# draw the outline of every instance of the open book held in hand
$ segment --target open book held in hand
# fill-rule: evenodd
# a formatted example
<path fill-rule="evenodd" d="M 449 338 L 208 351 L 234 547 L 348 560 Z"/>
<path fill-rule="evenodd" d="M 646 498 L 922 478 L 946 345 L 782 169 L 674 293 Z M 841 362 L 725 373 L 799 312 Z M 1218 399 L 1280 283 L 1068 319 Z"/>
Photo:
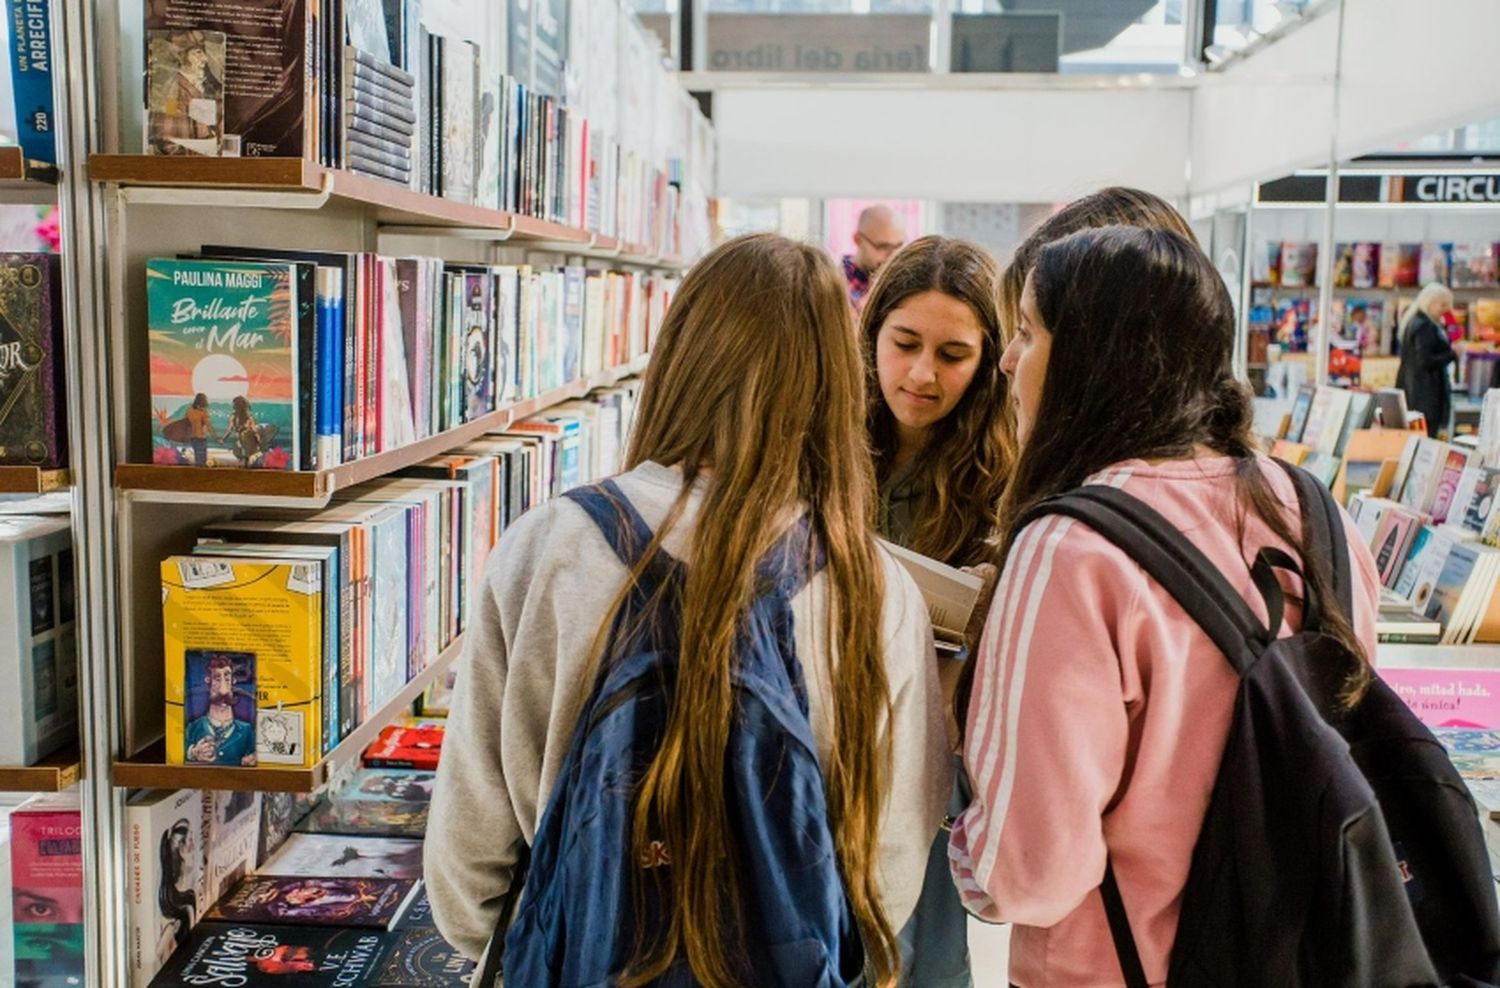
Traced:
<path fill-rule="evenodd" d="M 913 578 L 927 606 L 938 651 L 947 654 L 960 653 L 964 647 L 964 634 L 984 586 L 983 578 L 947 565 L 884 540 L 879 541 Z"/>

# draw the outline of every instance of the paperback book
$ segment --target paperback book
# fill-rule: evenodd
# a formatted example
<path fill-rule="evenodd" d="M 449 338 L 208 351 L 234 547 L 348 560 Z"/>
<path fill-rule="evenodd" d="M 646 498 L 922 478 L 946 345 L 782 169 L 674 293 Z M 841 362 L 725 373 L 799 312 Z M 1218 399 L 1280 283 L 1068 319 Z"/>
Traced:
<path fill-rule="evenodd" d="M 128 851 L 129 899 L 128 964 L 133 985 L 144 986 L 187 940 L 212 898 L 207 893 L 204 837 L 205 795 L 200 789 L 182 790 L 149 790 L 135 794 L 124 808 Z"/>
<path fill-rule="evenodd" d="M 363 836 L 294 833 L 270 860 L 262 863 L 258 871 L 259 875 L 417 879 L 422 878 L 422 842 L 417 840 Z"/>
<path fill-rule="evenodd" d="M 253 876 L 240 881 L 206 914 L 205 919 L 235 923 L 259 923 L 390 929 L 414 896 L 418 885 L 417 880 L 355 877 Z"/>
<path fill-rule="evenodd" d="M 66 465 L 66 438 L 62 348 L 61 267 L 57 254 L 0 253 L 0 463 L 54 468 Z"/>
<path fill-rule="evenodd" d="M 298 299 L 291 264 L 165 259 L 147 261 L 147 298 L 150 346 L 153 463 L 291 470 L 300 462 Z"/>

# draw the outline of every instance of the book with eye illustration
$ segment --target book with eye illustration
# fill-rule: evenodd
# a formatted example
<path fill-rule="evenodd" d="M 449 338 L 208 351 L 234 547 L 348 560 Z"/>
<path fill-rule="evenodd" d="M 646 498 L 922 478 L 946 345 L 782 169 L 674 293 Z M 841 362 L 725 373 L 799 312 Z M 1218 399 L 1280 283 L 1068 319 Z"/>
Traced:
<path fill-rule="evenodd" d="M 965 631 L 985 585 L 982 578 L 881 539 L 882 545 L 914 580 L 928 609 L 933 628 L 935 644 L 940 654 L 954 655 L 963 652 Z"/>

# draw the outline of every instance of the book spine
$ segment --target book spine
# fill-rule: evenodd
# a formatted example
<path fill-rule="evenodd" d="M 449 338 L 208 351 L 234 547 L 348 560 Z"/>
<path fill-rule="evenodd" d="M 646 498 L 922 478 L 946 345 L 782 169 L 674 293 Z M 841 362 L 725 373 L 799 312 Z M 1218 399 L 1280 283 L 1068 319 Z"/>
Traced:
<path fill-rule="evenodd" d="M 348 137 L 348 146 L 350 153 L 361 157 L 368 163 L 377 163 L 396 170 L 405 171 L 411 169 L 411 160 L 409 150 L 401 146 L 383 140 L 356 133 L 351 131 Z"/>
<path fill-rule="evenodd" d="M 11 73 L 15 116 L 19 142 L 26 158 L 50 165 L 57 165 L 52 75 L 52 50 L 49 5 L 45 0 L 10 0 Z"/>
<path fill-rule="evenodd" d="M 383 80 L 360 74 L 364 71 L 358 65 L 348 64 L 346 70 L 349 85 L 344 102 L 363 102 L 387 106 L 389 112 L 411 122 L 415 120 L 413 93 L 409 90 L 391 89 Z"/>

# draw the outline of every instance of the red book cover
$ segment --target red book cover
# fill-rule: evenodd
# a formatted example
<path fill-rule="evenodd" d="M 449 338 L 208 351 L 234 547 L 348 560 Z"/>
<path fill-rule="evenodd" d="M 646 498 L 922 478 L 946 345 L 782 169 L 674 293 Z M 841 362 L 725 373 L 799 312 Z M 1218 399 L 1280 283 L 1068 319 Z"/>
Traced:
<path fill-rule="evenodd" d="M 385 728 L 375 742 L 368 747 L 364 754 L 365 765 L 373 767 L 435 769 L 438 764 L 444 732 L 443 728 L 435 726 L 407 727 L 399 725 L 392 725 Z"/>

